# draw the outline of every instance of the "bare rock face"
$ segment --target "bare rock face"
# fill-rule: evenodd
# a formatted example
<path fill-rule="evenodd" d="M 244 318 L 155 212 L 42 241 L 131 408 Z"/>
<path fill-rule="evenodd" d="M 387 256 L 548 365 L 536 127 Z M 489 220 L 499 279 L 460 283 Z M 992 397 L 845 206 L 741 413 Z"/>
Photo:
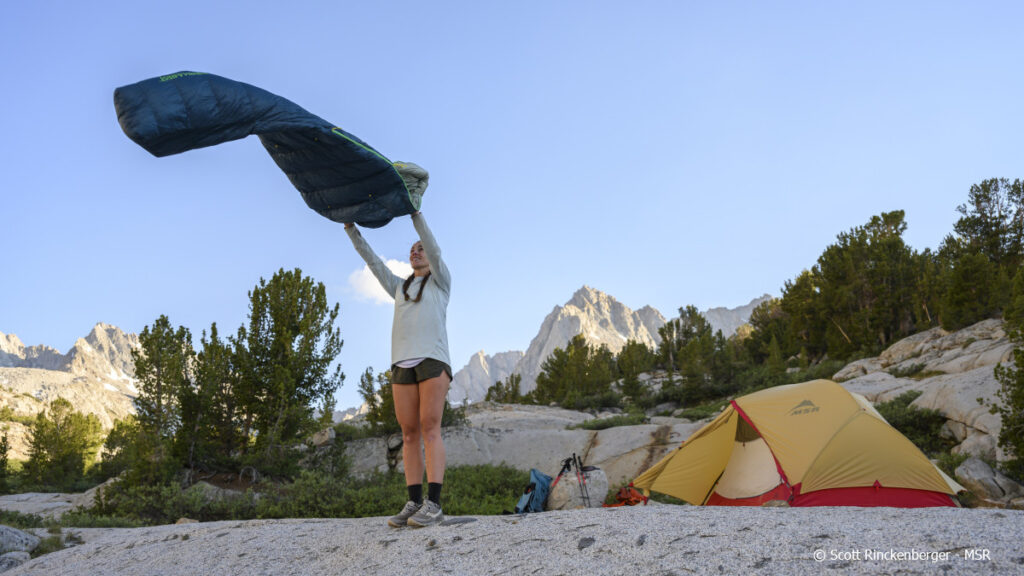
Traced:
<path fill-rule="evenodd" d="M 967 488 L 987 504 L 1002 507 L 1014 500 L 1024 497 L 1024 487 L 1017 483 L 1000 472 L 994 470 L 983 461 L 975 457 L 971 457 L 962 463 L 955 471 L 956 478 Z"/>
<path fill-rule="evenodd" d="M 477 402 L 484 400 L 488 389 L 498 381 L 504 381 L 510 376 L 523 355 L 522 351 L 514 351 L 499 353 L 492 356 L 486 355 L 482 350 L 472 356 L 466 366 L 455 373 L 448 396 L 450 402 L 460 404 L 466 401 Z"/>
<path fill-rule="evenodd" d="M 665 318 L 650 307 L 641 314 L 637 313 L 603 292 L 584 286 L 563 306 L 556 306 L 543 322 L 539 333 L 531 342 L 524 356 L 517 365 L 514 371 L 522 376 L 521 391 L 526 393 L 536 388 L 536 380 L 544 360 L 557 348 L 563 348 L 575 335 L 582 334 L 590 344 L 596 346 L 605 345 L 614 353 L 619 352 L 628 340 L 635 340 L 655 349 L 661 340 L 656 329 L 665 324 Z"/>
<path fill-rule="evenodd" d="M 574 470 L 566 472 L 551 490 L 545 504 L 545 510 L 565 510 L 583 508 L 601 508 L 609 489 L 608 480 L 603 470 L 597 468 L 583 472 L 578 477 Z"/>
<path fill-rule="evenodd" d="M 487 390 L 497 381 L 506 379 L 510 374 L 517 373 L 522 377 L 521 392 L 526 393 L 534 389 L 543 361 L 557 348 L 563 348 L 576 334 L 583 334 L 592 345 L 605 345 L 614 353 L 619 352 L 628 339 L 636 340 L 654 348 L 660 343 L 659 329 L 666 323 L 665 316 L 649 305 L 634 311 L 603 292 L 584 286 L 563 306 L 556 306 L 544 320 L 537 335 L 531 342 L 525 354 L 518 351 L 506 352 L 488 356 L 482 350 L 471 357 L 466 366 L 455 373 L 448 401 L 459 404 L 467 400 L 471 403 L 483 400 Z M 748 321 L 752 310 L 771 296 L 765 295 L 753 300 L 747 305 L 732 309 L 721 307 L 709 309 L 704 314 L 714 330 L 722 330 L 724 335 L 729 336 Z"/>
<path fill-rule="evenodd" d="M 138 335 L 126 334 L 118 328 L 107 324 L 98 323 L 87 337 L 78 339 L 66 357 L 67 371 L 80 376 L 88 376 L 98 379 L 118 381 L 127 381 L 134 377 L 134 363 L 130 351 L 139 347 Z"/>
<path fill-rule="evenodd" d="M 747 323 L 754 309 L 764 302 L 772 299 L 772 296 L 765 294 L 760 297 L 753 300 L 746 305 L 731 309 L 723 307 L 717 307 L 709 309 L 703 314 L 715 332 L 721 330 L 724 336 L 727 338 L 736 332 L 739 327 Z"/>
<path fill-rule="evenodd" d="M 6 553 L 16 551 L 30 552 L 36 548 L 40 543 L 40 539 L 34 535 L 5 525 L 0 525 L 0 553 Z"/>
<path fill-rule="evenodd" d="M 131 356 L 131 350 L 138 347 L 138 336 L 124 332 L 117 327 L 100 323 L 84 338 L 79 338 L 69 352 L 63 355 L 55 349 L 44 345 L 25 347 L 17 336 L 0 333 L 0 405 L 10 407 L 15 415 L 33 417 L 47 407 L 50 402 L 59 397 L 67 399 L 79 412 L 95 414 L 105 429 L 110 429 L 115 421 L 135 413 L 134 398 L 139 393 L 134 383 L 134 363 Z M 28 457 L 27 427 L 17 422 L 6 422 L 13 459 L 24 459 Z"/>
<path fill-rule="evenodd" d="M 562 461 L 575 453 L 581 457 L 584 465 L 596 466 L 602 470 L 609 486 L 616 488 L 629 482 L 656 462 L 699 428 L 704 423 L 668 418 L 662 419 L 656 424 L 616 427 L 598 431 L 570 428 L 594 417 L 588 414 L 560 408 L 528 405 L 497 404 L 483 402 L 469 405 L 467 412 L 468 426 L 442 429 L 449 466 L 463 465 L 502 464 L 524 471 L 536 468 L 553 477 L 559 472 Z M 364 475 L 371 471 L 387 471 L 387 439 L 364 439 L 345 443 L 345 450 L 351 464 L 353 474 Z M 592 492 L 590 497 L 603 502 L 606 495 Z"/>
<path fill-rule="evenodd" d="M 848 365 L 834 375 L 833 379 L 840 382 L 849 390 L 863 395 L 873 403 L 888 401 L 908 391 L 923 392 L 912 404 L 917 407 L 936 410 L 948 419 L 943 433 L 961 443 L 951 451 L 957 454 L 966 454 L 1003 461 L 1007 455 L 996 445 L 1002 422 L 1000 416 L 990 413 L 990 407 L 999 402 L 996 392 L 1001 388 L 993 373 L 995 364 L 1010 362 L 1014 345 L 1008 340 L 1000 320 L 990 319 L 952 333 L 936 328 L 906 338 L 895 343 L 876 358 L 862 359 Z"/>

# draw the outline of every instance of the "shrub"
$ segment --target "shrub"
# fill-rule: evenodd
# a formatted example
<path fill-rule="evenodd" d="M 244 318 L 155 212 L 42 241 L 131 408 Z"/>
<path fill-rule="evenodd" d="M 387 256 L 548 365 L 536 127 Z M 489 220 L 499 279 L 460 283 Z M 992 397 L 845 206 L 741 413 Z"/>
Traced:
<path fill-rule="evenodd" d="M 644 424 L 648 422 L 646 415 L 641 412 L 630 412 L 625 414 L 621 414 L 605 418 L 587 420 L 579 424 L 567 426 L 568 429 L 601 430 L 614 427 Z"/>
<path fill-rule="evenodd" d="M 936 458 L 938 467 L 944 472 L 952 478 L 955 478 L 955 470 L 970 456 L 967 454 L 954 454 L 947 452 L 937 454 Z"/>
<path fill-rule="evenodd" d="M 904 368 L 894 367 L 888 370 L 889 374 L 897 378 L 909 378 L 921 372 L 925 366 L 923 363 L 916 363 Z"/>
<path fill-rule="evenodd" d="M 38 515 L 21 513 L 16 511 L 6 510 L 0 509 L 0 524 L 19 529 L 37 528 L 44 527 L 45 521 L 42 517 Z"/>
<path fill-rule="evenodd" d="M 321 471 L 303 470 L 292 483 L 263 485 L 260 494 L 250 491 L 235 498 L 206 502 L 198 492 L 184 490 L 177 484 L 129 487 L 118 484 L 102 490 L 93 509 L 76 511 L 67 521 L 77 526 L 131 526 L 174 522 L 182 516 L 204 521 L 261 518 L 323 517 L 328 518 L 381 516 L 394 514 L 407 500 L 404 476 L 393 473 L 378 473 L 362 479 L 347 477 L 339 479 Z M 446 512 L 455 515 L 495 515 L 512 508 L 528 481 L 528 474 L 508 467 L 482 465 L 449 468 L 446 472 L 443 504 Z M 42 524 L 42 520 L 28 517 L 21 522 Z"/>
<path fill-rule="evenodd" d="M 940 432 L 947 419 L 938 412 L 930 409 L 920 409 L 910 404 L 923 393 L 919 391 L 909 391 L 892 400 L 875 405 L 876 410 L 895 428 L 905 436 L 927 455 L 934 455 L 946 452 L 952 447 L 953 442 L 940 436 Z"/>
<path fill-rule="evenodd" d="M 693 407 L 683 409 L 679 414 L 680 417 L 692 420 L 700 420 L 718 415 L 729 403 L 729 399 L 725 399 L 707 402 Z"/>

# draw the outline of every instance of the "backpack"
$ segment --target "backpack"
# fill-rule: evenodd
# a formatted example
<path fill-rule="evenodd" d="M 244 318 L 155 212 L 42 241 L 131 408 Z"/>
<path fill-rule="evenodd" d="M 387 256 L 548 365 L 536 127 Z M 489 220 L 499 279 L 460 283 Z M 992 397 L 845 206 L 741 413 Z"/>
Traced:
<path fill-rule="evenodd" d="M 544 505 L 549 494 L 552 478 L 536 469 L 530 469 L 530 484 L 526 487 L 515 508 L 515 513 L 541 512 L 544 511 Z"/>

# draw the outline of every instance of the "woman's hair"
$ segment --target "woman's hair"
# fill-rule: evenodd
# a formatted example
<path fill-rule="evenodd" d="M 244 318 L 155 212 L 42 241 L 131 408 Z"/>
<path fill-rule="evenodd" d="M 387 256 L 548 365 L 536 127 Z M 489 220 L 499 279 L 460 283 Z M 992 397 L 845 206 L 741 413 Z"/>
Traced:
<path fill-rule="evenodd" d="M 415 299 L 411 299 L 415 303 L 417 303 L 421 300 L 424 288 L 432 273 L 428 271 L 426 275 L 424 276 Z M 410 301 L 410 297 L 408 293 L 408 289 L 416 275 L 412 274 L 403 282 L 403 294 L 406 301 Z"/>

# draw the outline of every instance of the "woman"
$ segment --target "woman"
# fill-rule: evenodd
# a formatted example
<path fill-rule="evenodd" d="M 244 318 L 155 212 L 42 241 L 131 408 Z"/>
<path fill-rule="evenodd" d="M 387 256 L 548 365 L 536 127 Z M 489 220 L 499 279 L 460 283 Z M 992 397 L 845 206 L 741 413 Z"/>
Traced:
<path fill-rule="evenodd" d="M 410 262 L 414 273 L 405 280 L 391 272 L 373 251 L 353 224 L 344 225 L 356 249 L 385 290 L 395 298 L 395 307 L 392 331 L 391 380 L 396 414 L 403 436 L 403 460 L 409 500 L 400 512 L 387 521 L 393 527 L 409 526 L 422 527 L 440 523 L 444 519 L 440 502 L 446 456 L 440 429 L 445 400 L 452 377 L 446 331 L 446 311 L 449 300 L 451 278 L 438 246 L 422 215 L 417 212 L 412 215 L 413 224 L 420 238 L 410 249 Z M 421 441 L 426 457 L 425 465 L 428 483 L 427 500 L 423 499 L 422 483 L 424 468 Z"/>

